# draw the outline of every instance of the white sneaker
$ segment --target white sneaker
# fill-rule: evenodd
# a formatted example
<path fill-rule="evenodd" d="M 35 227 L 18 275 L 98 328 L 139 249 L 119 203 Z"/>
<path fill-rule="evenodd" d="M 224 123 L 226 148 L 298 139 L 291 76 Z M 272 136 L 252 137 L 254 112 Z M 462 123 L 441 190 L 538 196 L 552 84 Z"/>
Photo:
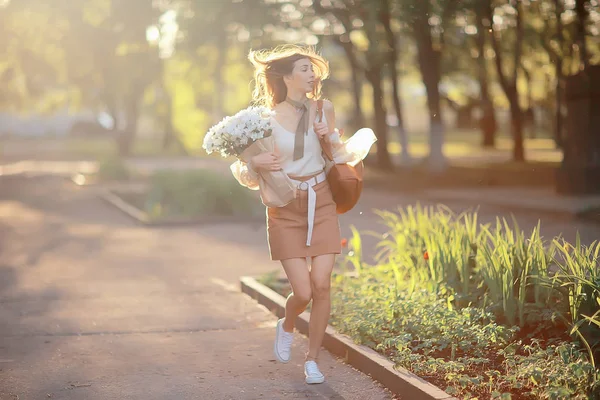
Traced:
<path fill-rule="evenodd" d="M 277 323 L 276 330 L 276 336 L 274 344 L 274 350 L 275 356 L 279 362 L 285 363 L 289 362 L 291 355 L 291 347 L 293 340 L 293 333 L 286 332 L 283 328 L 283 319 L 279 319 Z"/>
<path fill-rule="evenodd" d="M 310 360 L 305 362 L 304 367 L 305 374 L 306 378 L 306 384 L 319 384 L 325 381 L 324 375 L 320 371 L 315 361 Z"/>

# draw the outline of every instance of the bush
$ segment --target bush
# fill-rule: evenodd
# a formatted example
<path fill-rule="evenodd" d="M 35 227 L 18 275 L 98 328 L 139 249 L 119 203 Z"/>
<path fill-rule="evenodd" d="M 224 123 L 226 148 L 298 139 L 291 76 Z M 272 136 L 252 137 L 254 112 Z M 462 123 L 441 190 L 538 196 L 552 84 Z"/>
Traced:
<path fill-rule="evenodd" d="M 100 160 L 99 165 L 97 176 L 98 176 L 99 180 L 104 181 L 127 180 L 131 177 L 130 171 L 123 160 L 123 159 L 117 156 L 113 156 Z"/>
<path fill-rule="evenodd" d="M 378 212 L 389 230 L 378 245 L 377 266 L 366 265 L 361 258 L 361 236 L 355 229 L 346 261 L 355 268 L 359 278 L 338 277 L 334 298 L 334 324 L 361 342 L 387 354 L 399 364 L 425 377 L 431 376 L 451 393 L 465 396 L 486 394 L 512 393 L 520 398 L 583 398 L 596 389 L 600 317 L 600 242 L 584 247 L 578 239 L 574 246 L 559 238 L 546 242 L 541 238 L 539 224 L 528 237 L 519 228 L 515 220 L 512 226 L 505 220 L 498 219 L 495 224 L 478 225 L 476 213 L 454 214 L 446 208 L 423 208 L 417 205 L 398 212 Z"/>
<path fill-rule="evenodd" d="M 238 184 L 233 178 L 208 170 L 200 170 L 178 171 L 165 170 L 155 173 L 151 178 L 151 188 L 146 198 L 145 210 L 154 217 L 177 216 L 191 217 L 196 216 L 258 216 L 264 213 L 264 207 L 258 198 L 252 192 Z"/>
<path fill-rule="evenodd" d="M 487 399 L 502 396 L 514 399 L 585 399 L 593 386 L 594 369 L 588 358 L 572 343 L 557 340 L 545 346 L 534 340 L 529 345 L 519 339 L 519 328 L 505 326 L 497 322 L 494 314 L 477 307 L 454 308 L 448 300 L 425 290 L 410 290 L 392 285 L 393 271 L 385 267 L 374 267 L 355 277 L 336 275 L 333 281 L 331 324 L 340 332 L 348 335 L 356 342 L 370 347 L 386 356 L 396 364 L 411 371 L 454 395 L 467 399 L 472 398 Z"/>

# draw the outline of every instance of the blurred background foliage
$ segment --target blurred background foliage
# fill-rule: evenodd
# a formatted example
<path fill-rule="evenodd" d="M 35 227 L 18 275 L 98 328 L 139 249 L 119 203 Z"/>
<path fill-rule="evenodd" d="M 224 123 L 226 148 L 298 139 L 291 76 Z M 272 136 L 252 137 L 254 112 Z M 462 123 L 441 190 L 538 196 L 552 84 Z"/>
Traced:
<path fill-rule="evenodd" d="M 514 161 L 525 160 L 524 145 L 530 137 L 546 138 L 561 149 L 565 130 L 564 78 L 584 73 L 600 63 L 600 13 L 598 0 L 130 0 L 0 0 L 0 108 L 3 120 L 0 135 L 13 135 L 9 117 L 86 112 L 93 117 L 81 126 L 70 125 L 68 135 L 91 137 L 93 131 L 112 139 L 119 154 L 130 155 L 140 139 L 151 141 L 160 151 L 192 155 L 200 154 L 203 135 L 212 124 L 248 105 L 250 100 L 252 71 L 246 56 L 249 50 L 289 43 L 314 45 L 330 61 L 333 73 L 325 85 L 325 95 L 334 101 L 340 126 L 350 132 L 362 126 L 372 126 L 378 137 L 376 162 L 382 168 L 392 167 L 390 151 L 409 161 L 413 143 L 427 143 L 427 161 L 433 166 L 445 166 L 444 138 L 451 137 L 491 148 L 509 138 Z"/>

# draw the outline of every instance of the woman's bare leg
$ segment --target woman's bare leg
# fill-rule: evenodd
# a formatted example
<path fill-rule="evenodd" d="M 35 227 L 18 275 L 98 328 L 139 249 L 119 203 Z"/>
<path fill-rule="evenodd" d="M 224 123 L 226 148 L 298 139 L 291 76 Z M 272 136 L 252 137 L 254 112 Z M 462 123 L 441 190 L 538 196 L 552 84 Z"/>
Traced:
<path fill-rule="evenodd" d="M 335 254 L 328 254 L 319 256 L 313 258 L 310 273 L 310 279 L 312 290 L 312 297 L 313 301 L 309 325 L 309 350 L 307 354 L 307 360 L 316 360 L 319 354 L 327 325 L 329 320 L 331 303 L 330 298 L 331 275 L 335 260 Z"/>
<path fill-rule="evenodd" d="M 295 258 L 281 261 L 288 279 L 292 287 L 292 293 L 287 297 L 285 317 L 283 324 L 283 329 L 287 332 L 294 332 L 296 318 L 304 311 L 312 298 L 311 281 L 306 259 L 302 258 Z"/>

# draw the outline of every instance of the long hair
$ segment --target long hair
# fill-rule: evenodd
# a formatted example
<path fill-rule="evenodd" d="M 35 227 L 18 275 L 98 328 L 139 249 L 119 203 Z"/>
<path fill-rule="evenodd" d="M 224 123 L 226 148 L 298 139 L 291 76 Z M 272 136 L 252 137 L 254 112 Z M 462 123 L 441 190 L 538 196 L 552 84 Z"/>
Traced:
<path fill-rule="evenodd" d="M 308 94 L 308 98 L 319 99 L 321 95 L 322 83 L 329 75 L 329 63 L 311 47 L 307 47 L 295 45 L 282 45 L 269 50 L 253 51 L 249 52 L 248 58 L 255 68 L 254 76 L 255 86 L 253 92 L 253 100 L 255 104 L 265 106 L 271 108 L 285 100 L 287 96 L 287 87 L 282 77 L 292 74 L 295 62 L 302 59 L 309 59 L 312 64 L 315 75 L 315 82 L 312 92 Z"/>

